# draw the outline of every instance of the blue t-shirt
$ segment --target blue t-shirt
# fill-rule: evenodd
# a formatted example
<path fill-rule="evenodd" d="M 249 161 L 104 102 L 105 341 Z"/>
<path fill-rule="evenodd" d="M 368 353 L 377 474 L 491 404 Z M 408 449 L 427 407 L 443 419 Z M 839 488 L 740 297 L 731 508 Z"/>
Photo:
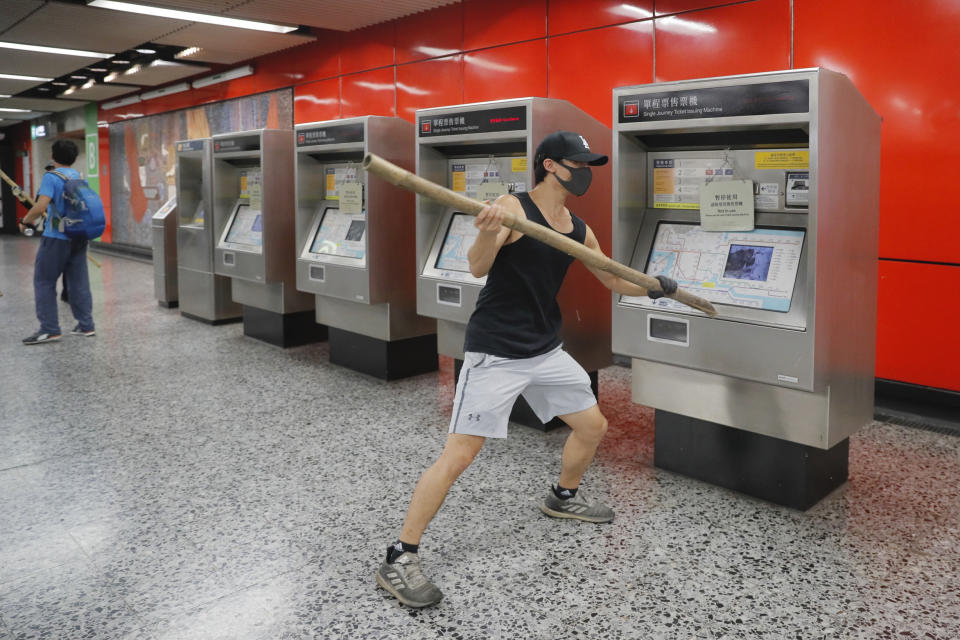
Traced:
<path fill-rule="evenodd" d="M 51 202 L 47 210 L 48 215 L 43 236 L 67 240 L 69 238 L 55 228 L 54 218 L 60 216 L 60 212 L 64 211 L 63 193 L 65 181 L 52 172 L 47 172 L 43 176 L 39 192 L 40 196 L 47 196 L 51 198 Z M 82 178 L 76 169 L 60 167 L 55 170 L 69 178 L 76 179 Z"/>

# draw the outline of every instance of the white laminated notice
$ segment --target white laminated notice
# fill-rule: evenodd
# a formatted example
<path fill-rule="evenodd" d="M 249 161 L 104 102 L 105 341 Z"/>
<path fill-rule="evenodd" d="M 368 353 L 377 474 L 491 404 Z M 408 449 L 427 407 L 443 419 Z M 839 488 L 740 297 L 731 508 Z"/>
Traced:
<path fill-rule="evenodd" d="M 779 183 L 760 183 L 756 194 L 754 200 L 755 209 L 760 210 L 777 210 L 779 207 Z"/>
<path fill-rule="evenodd" d="M 754 213 L 753 184 L 751 180 L 726 180 L 722 181 L 711 181 L 703 186 L 700 191 L 700 211 L 701 227 L 706 231 L 750 231 L 754 229 Z"/>
<path fill-rule="evenodd" d="M 508 188 L 503 182 L 495 181 L 488 181 L 480 184 L 477 188 L 477 199 L 483 201 L 488 201 L 492 202 L 502 195 L 508 193 Z"/>
<path fill-rule="evenodd" d="M 248 188 L 250 208 L 255 210 L 262 211 L 262 186 L 260 182 L 260 173 L 248 177 Z"/>
<path fill-rule="evenodd" d="M 362 203 L 363 187 L 362 183 L 356 182 L 339 185 L 338 189 L 339 195 L 339 208 L 341 213 L 351 215 L 357 215 L 362 213 Z"/>

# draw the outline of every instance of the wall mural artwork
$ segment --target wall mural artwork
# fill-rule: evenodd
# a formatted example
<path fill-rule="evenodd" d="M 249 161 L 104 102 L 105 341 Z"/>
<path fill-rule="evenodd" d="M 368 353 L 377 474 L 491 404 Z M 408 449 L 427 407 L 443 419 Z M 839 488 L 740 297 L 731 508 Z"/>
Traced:
<path fill-rule="evenodd" d="M 111 191 L 112 197 L 111 210 L 112 242 L 151 247 L 151 216 L 176 192 L 175 143 L 179 140 L 201 138 L 219 134 L 265 128 L 293 128 L 293 94 L 290 88 L 174 112 L 111 124 L 109 128 Z"/>

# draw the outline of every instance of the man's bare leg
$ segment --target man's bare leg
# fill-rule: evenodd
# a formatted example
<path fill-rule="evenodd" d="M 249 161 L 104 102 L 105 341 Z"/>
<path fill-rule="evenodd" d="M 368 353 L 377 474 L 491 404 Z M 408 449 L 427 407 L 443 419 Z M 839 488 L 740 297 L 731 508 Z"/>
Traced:
<path fill-rule="evenodd" d="M 578 487 L 586 470 L 593 460 L 597 449 L 607 430 L 608 422 L 600 411 L 599 406 L 595 405 L 589 409 L 579 412 L 559 417 L 571 427 L 572 431 L 567 440 L 563 450 L 561 472 L 558 484 L 563 487 L 572 488 Z"/>
<path fill-rule="evenodd" d="M 415 488 L 401 533 L 400 540 L 405 543 L 418 545 L 422 534 L 441 506 L 450 488 L 456 480 L 471 463 L 484 444 L 485 438 L 478 436 L 462 434 L 449 434 L 443 451 L 439 457 L 422 475 Z"/>

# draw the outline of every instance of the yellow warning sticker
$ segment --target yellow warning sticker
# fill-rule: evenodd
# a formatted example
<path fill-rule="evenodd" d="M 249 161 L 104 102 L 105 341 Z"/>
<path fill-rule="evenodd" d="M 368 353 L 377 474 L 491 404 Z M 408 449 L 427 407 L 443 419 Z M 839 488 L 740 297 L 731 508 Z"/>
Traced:
<path fill-rule="evenodd" d="M 521 158 L 515 158 L 511 159 L 511 171 L 515 173 L 521 173 L 527 171 L 527 157 Z"/>
<path fill-rule="evenodd" d="M 666 202 L 654 202 L 654 208 L 675 209 L 687 209 L 696 210 L 700 208 L 699 203 L 688 203 Z"/>
<path fill-rule="evenodd" d="M 452 171 L 452 184 L 451 188 L 453 191 L 462 193 L 466 192 L 466 171 Z"/>
<path fill-rule="evenodd" d="M 248 181 L 247 176 L 244 171 L 240 176 L 240 198 L 249 198 L 248 185 Z"/>
<path fill-rule="evenodd" d="M 706 282 L 706 281 L 701 283 L 701 286 L 705 288 L 714 288 L 716 287 L 716 283 L 712 282 Z"/>
<path fill-rule="evenodd" d="M 674 194 L 675 190 L 675 170 L 672 168 L 656 168 L 653 170 L 654 186 L 654 194 L 658 195 L 667 194 Z"/>
<path fill-rule="evenodd" d="M 327 199 L 334 200 L 338 200 L 339 196 L 336 193 L 336 174 L 332 172 L 328 172 L 326 175 L 326 185 Z"/>
<path fill-rule="evenodd" d="M 755 169 L 805 169 L 809 168 L 809 151 L 779 151 L 761 152 L 755 152 Z"/>

